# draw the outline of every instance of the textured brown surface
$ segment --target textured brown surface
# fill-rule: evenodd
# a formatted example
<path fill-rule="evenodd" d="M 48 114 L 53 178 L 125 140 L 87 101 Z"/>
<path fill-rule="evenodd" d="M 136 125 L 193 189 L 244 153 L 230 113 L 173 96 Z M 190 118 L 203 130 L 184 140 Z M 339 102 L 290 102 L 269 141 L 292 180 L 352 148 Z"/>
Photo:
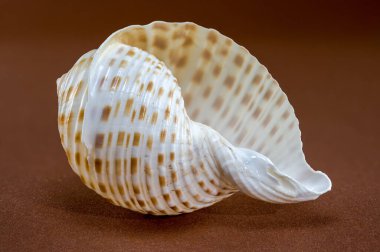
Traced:
<path fill-rule="evenodd" d="M 128 249 L 143 250 L 151 249 L 270 250 L 377 250 L 379 245 L 380 148 L 379 144 L 380 114 L 379 82 L 380 40 L 380 11 L 376 1 L 362 1 L 308 2 L 284 3 L 257 1 L 253 3 L 218 4 L 218 1 L 195 1 L 190 5 L 181 5 L 180 1 L 160 1 L 156 3 L 145 1 L 133 4 L 123 1 L 105 6 L 93 3 L 52 3 L 37 1 L 30 3 L 3 1 L 0 5 L 0 81 L 1 85 L 0 100 L 1 129 L 0 146 L 1 171 L 0 182 L 0 251 L 114 250 L 119 251 Z M 59 140 L 56 118 L 57 104 L 55 79 L 68 70 L 80 55 L 96 47 L 112 32 L 129 24 L 144 23 L 159 19 L 170 21 L 193 21 L 207 27 L 216 28 L 246 47 L 267 67 L 288 95 L 300 119 L 306 156 L 313 167 L 327 173 L 333 181 L 333 190 L 316 201 L 293 205 L 271 205 L 238 194 L 212 207 L 182 216 L 161 218 L 145 216 L 113 206 L 85 187 L 70 169 Z"/>

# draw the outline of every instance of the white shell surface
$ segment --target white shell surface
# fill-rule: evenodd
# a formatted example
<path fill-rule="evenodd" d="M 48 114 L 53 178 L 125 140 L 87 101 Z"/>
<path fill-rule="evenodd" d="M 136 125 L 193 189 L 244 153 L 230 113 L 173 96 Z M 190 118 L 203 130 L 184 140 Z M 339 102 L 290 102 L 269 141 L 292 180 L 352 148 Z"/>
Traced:
<path fill-rule="evenodd" d="M 85 184 L 113 203 L 139 212 L 160 215 L 190 212 L 210 205 L 240 190 L 253 197 L 276 203 L 296 202 L 314 199 L 331 188 L 331 182 L 325 174 L 313 171 L 305 161 L 297 118 L 286 96 L 264 66 L 245 49 L 213 29 L 207 29 L 192 23 L 175 23 L 155 22 L 145 26 L 131 26 L 118 31 L 109 37 L 99 48 L 82 56 L 70 71 L 58 80 L 59 114 L 58 120 L 61 139 L 71 166 Z"/>

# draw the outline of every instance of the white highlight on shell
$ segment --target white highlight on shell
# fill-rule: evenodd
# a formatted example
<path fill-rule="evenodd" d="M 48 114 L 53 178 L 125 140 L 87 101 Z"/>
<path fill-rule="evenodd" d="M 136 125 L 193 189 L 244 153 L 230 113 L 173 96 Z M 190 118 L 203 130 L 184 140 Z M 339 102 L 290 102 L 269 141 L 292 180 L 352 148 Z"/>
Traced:
<path fill-rule="evenodd" d="M 114 33 L 97 49 L 82 56 L 70 71 L 57 80 L 59 103 L 59 128 L 61 139 L 71 166 L 86 185 L 113 203 L 139 212 L 160 215 L 169 215 L 190 212 L 213 204 L 240 190 L 252 197 L 274 203 L 288 203 L 312 200 L 331 189 L 331 182 L 325 174 L 312 170 L 304 158 L 298 125 L 293 109 L 276 82 L 262 65 L 245 49 L 216 31 L 198 26 L 192 23 L 175 23 L 155 22 L 145 26 L 131 26 Z"/>

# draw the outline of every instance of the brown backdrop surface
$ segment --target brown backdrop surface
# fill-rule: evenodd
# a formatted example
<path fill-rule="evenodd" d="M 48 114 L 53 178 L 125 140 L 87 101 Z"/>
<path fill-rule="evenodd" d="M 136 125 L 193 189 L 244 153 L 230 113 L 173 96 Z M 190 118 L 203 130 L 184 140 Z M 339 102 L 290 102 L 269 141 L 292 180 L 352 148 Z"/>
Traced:
<path fill-rule="evenodd" d="M 248 3 L 240 1 L 125 1 L 105 2 L 0 1 L 0 131 L 0 251 L 50 251 L 83 250 L 112 251 L 153 249 L 168 250 L 324 250 L 375 250 L 379 248 L 380 147 L 379 142 L 380 117 L 379 80 L 380 64 L 380 13 L 377 1 L 294 1 L 255 1 Z M 306 157 L 312 166 L 327 173 L 333 181 L 333 190 L 316 201 L 292 205 L 274 205 L 251 199 L 240 193 L 212 207 L 177 217 L 157 217 L 145 216 L 111 205 L 84 186 L 70 168 L 60 144 L 56 121 L 57 101 L 55 80 L 72 66 L 80 55 L 96 47 L 113 31 L 131 24 L 144 24 L 155 20 L 178 21 L 192 21 L 207 27 L 216 28 L 250 50 L 270 71 L 288 95 L 300 119 Z"/>

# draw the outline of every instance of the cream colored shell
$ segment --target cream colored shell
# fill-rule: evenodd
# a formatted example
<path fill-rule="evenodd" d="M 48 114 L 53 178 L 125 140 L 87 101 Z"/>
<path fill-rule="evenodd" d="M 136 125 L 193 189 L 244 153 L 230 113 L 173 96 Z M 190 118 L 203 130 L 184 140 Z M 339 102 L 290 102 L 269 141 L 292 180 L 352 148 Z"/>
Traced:
<path fill-rule="evenodd" d="M 189 212 L 211 205 L 240 190 L 253 197 L 272 202 L 285 203 L 314 199 L 331 188 L 331 182 L 325 174 L 313 171 L 305 161 L 297 118 L 286 96 L 264 66 L 245 49 L 213 29 L 207 29 L 192 23 L 175 23 L 155 22 L 144 26 L 130 26 L 114 33 L 96 50 L 91 51 L 82 56 L 68 73 L 63 75 L 57 82 L 59 104 L 58 121 L 61 140 L 71 166 L 80 177 L 84 184 L 115 204 L 138 212 L 159 215 L 171 215 Z"/>

